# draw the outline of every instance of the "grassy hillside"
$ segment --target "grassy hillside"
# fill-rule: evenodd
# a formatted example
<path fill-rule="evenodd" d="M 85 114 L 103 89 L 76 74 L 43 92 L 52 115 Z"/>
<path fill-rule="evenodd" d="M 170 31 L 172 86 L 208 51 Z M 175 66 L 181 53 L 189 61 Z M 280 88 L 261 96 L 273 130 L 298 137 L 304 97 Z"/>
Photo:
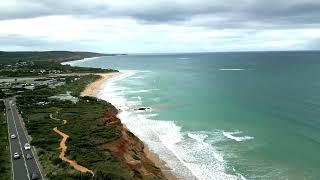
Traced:
<path fill-rule="evenodd" d="M 69 61 L 86 58 L 92 57 L 96 57 L 110 55 L 115 55 L 113 54 L 104 54 L 88 52 L 80 52 L 60 51 L 54 51 L 34 52 L 6 52 L 0 51 L 0 63 L 4 64 L 15 63 L 13 62 L 24 61 L 49 61 L 60 62 Z"/>

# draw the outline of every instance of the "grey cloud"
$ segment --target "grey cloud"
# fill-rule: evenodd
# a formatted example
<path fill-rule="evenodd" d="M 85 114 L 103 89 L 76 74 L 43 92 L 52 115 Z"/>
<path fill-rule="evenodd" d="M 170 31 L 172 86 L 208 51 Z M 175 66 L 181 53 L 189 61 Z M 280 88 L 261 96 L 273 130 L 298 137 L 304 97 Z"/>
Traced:
<path fill-rule="evenodd" d="M 0 5 L 0 19 L 6 19 L 27 18 L 54 15 L 69 15 L 80 16 L 99 17 L 103 18 L 108 17 L 129 17 L 143 23 L 171 23 L 195 26 L 203 26 L 220 29 L 227 28 L 284 28 L 319 27 L 320 23 L 320 1 L 304 0 L 241 0 L 243 1 L 235 0 L 222 1 L 218 0 L 200 0 L 196 1 L 186 0 L 177 0 L 173 1 L 163 0 L 153 1 L 129 0 L 125 3 L 115 3 L 111 1 L 107 2 L 100 1 L 70 0 L 66 1 L 46 0 L 19 0 L 12 7 L 5 4 Z M 4 0 L 9 2 L 11 0 Z"/>

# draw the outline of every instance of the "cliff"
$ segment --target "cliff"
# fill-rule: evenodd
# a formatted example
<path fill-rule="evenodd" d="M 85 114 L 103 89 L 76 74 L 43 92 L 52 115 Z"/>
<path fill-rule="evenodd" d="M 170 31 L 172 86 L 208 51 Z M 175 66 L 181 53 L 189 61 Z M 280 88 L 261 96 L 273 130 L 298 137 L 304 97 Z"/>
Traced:
<path fill-rule="evenodd" d="M 111 111 L 106 111 L 103 118 L 101 119 L 104 124 L 112 127 L 120 134 L 119 138 L 111 142 L 106 144 L 100 145 L 100 148 L 106 151 L 109 151 L 115 154 L 123 160 L 127 165 L 131 171 L 133 179 L 166 179 L 162 172 L 160 168 L 156 167 L 152 161 L 147 158 L 144 152 L 144 146 L 143 142 L 127 129 L 121 122 L 117 117 L 117 110 L 115 109 Z"/>

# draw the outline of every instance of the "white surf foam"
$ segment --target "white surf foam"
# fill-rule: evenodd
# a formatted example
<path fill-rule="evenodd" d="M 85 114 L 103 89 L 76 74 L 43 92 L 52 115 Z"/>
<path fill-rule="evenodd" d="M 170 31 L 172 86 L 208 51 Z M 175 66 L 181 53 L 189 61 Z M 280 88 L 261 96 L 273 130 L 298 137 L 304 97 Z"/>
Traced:
<path fill-rule="evenodd" d="M 223 134 L 226 138 L 234 140 L 238 142 L 249 140 L 254 139 L 254 137 L 248 136 L 242 136 L 244 137 L 238 136 L 233 136 L 236 135 L 243 133 L 240 131 L 231 132 L 227 132 L 223 131 Z"/>
<path fill-rule="evenodd" d="M 135 99 L 142 100 L 142 97 L 140 96 L 135 96 L 137 97 L 132 97 L 132 99 Z"/>
<path fill-rule="evenodd" d="M 208 136 L 209 135 L 203 134 L 196 134 L 188 133 L 188 136 L 192 138 L 193 139 L 194 139 L 200 143 L 204 144 L 206 146 L 210 146 L 209 144 L 204 141 Z M 218 153 L 214 150 L 212 148 L 212 151 L 214 158 L 218 160 L 220 162 L 224 162 L 223 157 L 222 155 Z"/>
<path fill-rule="evenodd" d="M 209 135 L 203 134 L 197 134 L 187 133 L 189 137 L 194 139 L 201 143 L 204 143 L 204 141 L 208 136 Z"/>
<path fill-rule="evenodd" d="M 144 79 L 144 77 L 142 76 L 135 76 L 137 77 L 132 77 L 132 79 Z"/>
<path fill-rule="evenodd" d="M 163 121 L 149 119 L 158 114 L 151 114 L 149 113 L 143 114 L 135 112 L 131 106 L 132 102 L 124 97 L 122 91 L 114 91 L 114 89 L 120 89 L 117 83 L 120 80 L 131 76 L 137 73 L 137 71 L 123 71 L 120 75 L 113 78 L 108 81 L 103 85 L 103 89 L 98 92 L 99 97 L 110 102 L 121 110 L 118 116 L 125 125 L 146 144 L 147 144 L 150 150 L 158 154 L 160 158 L 166 162 L 168 167 L 172 169 L 173 174 L 174 174 L 182 179 L 194 179 L 213 180 L 217 179 L 218 180 L 238 179 L 238 175 L 231 175 L 226 173 L 222 152 L 215 149 L 213 146 L 206 142 L 207 136 L 205 132 L 182 132 L 180 126 L 177 126 L 175 122 L 171 121 Z"/>
<path fill-rule="evenodd" d="M 91 58 L 86 58 L 79 60 L 64 62 L 60 64 L 64 65 L 68 65 L 75 66 L 76 64 L 84 62 L 89 61 L 100 58 L 102 57 L 93 57 Z"/>
<path fill-rule="evenodd" d="M 191 58 L 185 57 L 181 57 L 177 59 L 183 60 L 187 60 Z"/>
<path fill-rule="evenodd" d="M 222 69 L 224 68 L 218 70 L 223 71 L 241 71 L 246 69 L 235 68 L 233 69 Z"/>
<path fill-rule="evenodd" d="M 146 117 L 149 118 L 156 117 L 160 115 L 155 113 L 154 113 L 152 114 L 146 114 Z"/>
<path fill-rule="evenodd" d="M 143 89 L 141 90 L 132 90 L 125 92 L 128 93 L 132 94 L 141 93 L 145 93 L 153 91 L 157 91 L 161 89 Z"/>

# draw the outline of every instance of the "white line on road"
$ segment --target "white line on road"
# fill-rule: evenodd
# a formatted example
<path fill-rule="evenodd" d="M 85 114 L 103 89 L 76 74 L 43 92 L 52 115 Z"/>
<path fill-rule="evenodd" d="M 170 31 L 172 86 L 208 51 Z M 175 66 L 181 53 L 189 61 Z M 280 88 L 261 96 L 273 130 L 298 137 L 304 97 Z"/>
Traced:
<path fill-rule="evenodd" d="M 8 113 L 7 115 L 8 110 L 6 110 L 7 124 L 8 135 L 9 141 L 10 153 L 10 157 L 12 172 L 12 179 L 15 180 L 14 171 L 13 163 L 12 158 L 13 156 L 11 146 L 11 137 L 9 129 L 9 122 Z"/>
<path fill-rule="evenodd" d="M 15 130 L 16 128 L 17 135 L 19 142 L 22 155 L 22 156 L 24 160 L 25 167 L 27 172 L 27 176 L 29 180 L 30 180 L 30 177 L 26 162 L 26 160 L 24 156 L 24 151 L 23 151 L 20 139 L 20 137 L 19 133 L 17 129 L 16 122 L 15 122 L 13 113 L 11 103 L 13 101 L 10 101 L 9 104 L 11 111 L 10 109 L 12 117 L 14 122 Z"/>
<path fill-rule="evenodd" d="M 29 139 L 28 141 L 28 136 L 25 128 L 23 127 L 25 127 L 24 124 L 19 116 L 19 114 L 17 114 L 18 118 L 20 122 L 24 133 L 26 137 L 29 144 L 30 144 Z M 40 169 L 40 167 L 37 160 L 38 159 L 34 159 L 38 168 L 39 171 L 42 179 L 45 179 L 42 177 L 44 177 Z M 34 158 L 38 157 L 34 155 L 36 154 L 34 149 L 32 147 L 31 150 L 33 153 Z M 16 110 L 17 112 L 17 109 Z"/>

